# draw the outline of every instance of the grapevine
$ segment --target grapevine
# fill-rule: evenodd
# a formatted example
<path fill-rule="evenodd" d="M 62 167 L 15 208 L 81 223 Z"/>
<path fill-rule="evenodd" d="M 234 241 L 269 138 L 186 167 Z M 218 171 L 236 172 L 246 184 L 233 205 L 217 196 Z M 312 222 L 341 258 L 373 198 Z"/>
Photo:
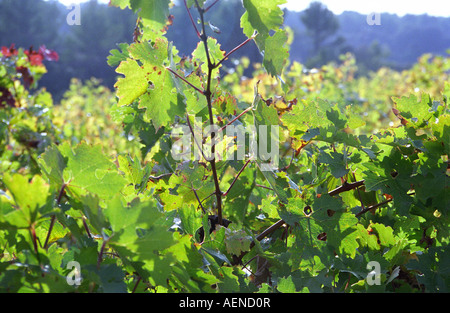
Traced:
<path fill-rule="evenodd" d="M 354 61 L 351 55 L 342 56 L 342 64 L 331 64 L 310 72 L 301 64 L 289 61 L 289 30 L 283 28 L 282 0 L 242 0 L 245 12 L 241 17 L 241 28 L 247 39 L 229 51 L 222 51 L 219 31 L 207 17 L 222 1 L 186 0 L 178 2 L 190 15 L 186 30 L 197 33 L 198 44 L 190 56 L 182 56 L 166 36 L 173 19 L 170 0 L 111 0 L 111 5 L 137 13 L 137 22 L 132 43 L 120 43 L 106 61 L 119 75 L 112 93 L 94 80 L 84 84 L 75 79 L 60 105 L 54 105 L 51 95 L 36 84 L 46 70 L 43 60 L 58 61 L 57 53 L 43 47 L 37 51 L 3 47 L 0 56 L 0 292 L 254 293 L 339 292 L 447 292 L 450 285 L 449 265 L 449 207 L 448 197 L 450 133 L 450 57 L 423 57 L 414 68 L 392 76 L 383 68 L 370 79 L 354 77 Z M 242 78 L 249 65 L 245 57 L 230 63 L 236 51 L 243 50 L 255 44 L 264 58 L 249 78 Z M 416 79 L 420 73 L 436 83 L 428 92 L 426 78 Z M 373 276 L 369 264 L 379 264 L 380 272 Z M 79 265 L 79 272 L 73 272 L 72 262 Z"/>

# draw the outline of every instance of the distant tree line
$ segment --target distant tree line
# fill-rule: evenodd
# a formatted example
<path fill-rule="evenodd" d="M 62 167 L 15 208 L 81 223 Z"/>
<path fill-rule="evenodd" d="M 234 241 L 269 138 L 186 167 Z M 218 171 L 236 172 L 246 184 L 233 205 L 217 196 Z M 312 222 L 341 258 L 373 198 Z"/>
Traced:
<path fill-rule="evenodd" d="M 57 51 L 60 57 L 58 62 L 49 62 L 45 64 L 49 72 L 40 80 L 40 85 L 45 87 L 57 98 L 61 97 L 69 85 L 71 78 L 75 77 L 84 80 L 96 77 L 102 80 L 103 84 L 112 87 L 116 76 L 114 70 L 105 62 L 110 50 L 116 47 L 117 42 L 131 42 L 136 19 L 131 11 L 108 6 L 94 1 L 87 2 L 81 5 L 81 25 L 68 26 L 66 18 L 70 11 L 67 7 L 54 0 L 49 1 L 37 0 L 0 0 L 0 46 L 8 46 L 13 43 L 18 47 L 28 48 L 32 46 L 36 48 L 43 44 L 48 48 Z"/>
<path fill-rule="evenodd" d="M 441 55 L 446 54 L 450 46 L 450 18 L 421 15 L 407 15 L 400 17 L 394 14 L 381 13 L 379 17 L 380 25 L 368 25 L 367 16 L 356 12 L 346 11 L 336 16 L 320 2 L 312 2 L 308 8 L 302 12 L 286 12 L 285 24 L 292 28 L 294 32 L 294 38 L 291 50 L 296 52 L 291 54 L 291 58 L 311 66 L 319 66 L 330 61 L 337 60 L 341 53 L 350 52 L 355 55 L 360 74 L 366 74 L 370 71 L 374 71 L 383 66 L 388 66 L 399 70 L 409 68 L 423 53 L 429 53 Z"/>
<path fill-rule="evenodd" d="M 106 86 L 112 88 L 116 77 L 114 70 L 107 65 L 106 60 L 110 50 L 116 48 L 117 43 L 132 41 L 137 18 L 131 10 L 123 10 L 98 3 L 94 0 L 81 5 L 81 25 L 67 25 L 66 17 L 70 10 L 55 0 L 0 0 L 0 46 L 9 46 L 12 42 L 18 47 L 38 47 L 43 44 L 59 53 L 60 57 L 59 61 L 46 64 L 49 72 L 40 82 L 58 99 L 66 89 L 72 77 L 84 80 L 94 77 L 101 79 Z M 443 55 L 450 46 L 450 18 L 440 18 L 423 15 L 419 16 L 408 15 L 401 18 L 395 15 L 381 14 L 381 25 L 370 26 L 366 22 L 366 16 L 353 12 L 346 12 L 336 16 L 318 1 L 302 12 L 285 11 L 285 24 L 292 29 L 294 40 L 291 47 L 291 58 L 305 64 L 309 67 L 320 66 L 328 62 L 338 60 L 340 54 L 348 52 L 354 53 L 362 75 L 384 66 L 390 66 L 396 68 L 405 68 L 411 65 L 421 54 L 429 52 Z M 241 0 L 222 0 L 208 14 L 210 20 L 215 22 L 211 27 L 211 31 L 221 44 L 223 50 L 229 51 L 245 39 L 240 26 L 240 20 L 243 10 Z M 198 41 L 192 28 L 184 6 L 179 2 L 171 9 L 175 18 L 168 30 L 168 39 L 173 40 L 180 54 L 188 55 L 195 47 Z M 262 58 L 254 44 L 252 48 L 243 50 L 252 62 L 259 62 Z M 233 57 L 239 58 L 243 52 L 238 51 Z"/>

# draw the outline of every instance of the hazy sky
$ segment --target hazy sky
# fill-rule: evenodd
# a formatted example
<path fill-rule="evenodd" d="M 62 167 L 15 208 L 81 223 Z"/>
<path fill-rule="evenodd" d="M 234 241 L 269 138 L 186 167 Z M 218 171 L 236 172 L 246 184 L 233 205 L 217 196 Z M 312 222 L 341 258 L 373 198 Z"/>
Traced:
<path fill-rule="evenodd" d="M 450 4 L 449 0 L 429 0 L 425 1 L 421 0 L 321 0 L 328 8 L 336 14 L 340 14 L 344 11 L 356 11 L 364 14 L 368 14 L 373 12 L 382 13 L 386 12 L 400 15 L 411 14 L 424 14 L 440 16 L 450 17 Z M 308 0 L 288 0 L 287 5 L 288 8 L 294 10 L 303 10 L 309 5 L 310 1 Z"/>
<path fill-rule="evenodd" d="M 374 13 L 372 12 L 382 13 L 386 12 L 390 13 L 394 13 L 402 16 L 406 14 L 425 14 L 439 16 L 450 17 L 450 0 L 429 0 L 425 1 L 421 0 L 319 0 L 323 3 L 332 11 L 336 14 L 339 14 L 343 11 L 356 11 L 365 14 Z M 288 0 L 286 5 L 288 9 L 292 10 L 301 11 L 308 7 L 310 0 Z M 84 2 L 89 0 L 59 0 L 61 3 L 68 4 Z M 98 0 L 99 2 L 108 3 L 110 0 Z"/>

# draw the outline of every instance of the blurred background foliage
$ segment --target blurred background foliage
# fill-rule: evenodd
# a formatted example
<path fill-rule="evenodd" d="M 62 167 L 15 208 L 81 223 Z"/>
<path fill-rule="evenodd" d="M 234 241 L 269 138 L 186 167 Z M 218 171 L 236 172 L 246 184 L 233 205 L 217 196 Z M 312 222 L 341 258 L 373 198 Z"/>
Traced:
<path fill-rule="evenodd" d="M 0 171 L 0 177 L 7 177 L 5 185 L 24 175 L 35 176 L 34 184 L 45 187 L 38 164 L 39 157 L 53 142 L 63 150 L 83 142 L 101 147 L 105 156 L 117 156 L 116 165 L 135 181 L 148 181 L 151 171 L 160 172 L 161 164 L 145 163 L 150 159 L 168 163 L 169 139 L 142 120 L 142 110 L 135 105 L 119 107 L 113 90 L 116 74 L 105 60 L 117 43 L 131 42 L 137 18 L 128 10 L 123 11 L 92 1 L 82 5 L 82 25 L 69 27 L 65 20 L 68 10 L 55 1 L 25 0 L 0 0 L 0 47 L 5 46 L 0 55 Z M 238 51 L 224 66 L 220 78 L 223 88 L 213 104 L 215 111 L 221 114 L 245 109 L 253 101 L 255 84 L 266 102 L 274 105 L 281 116 L 298 103 L 312 103 L 324 99 L 344 113 L 354 127 L 346 127 L 345 132 L 380 137 L 379 131 L 389 128 L 394 132 L 402 121 L 393 112 L 393 97 L 430 94 L 431 99 L 443 99 L 447 107 L 449 95 L 450 58 L 448 54 L 448 19 L 419 16 L 398 17 L 389 15 L 382 15 L 383 24 L 375 28 L 367 25 L 365 16 L 348 12 L 336 17 L 324 7 L 314 3 L 303 13 L 286 12 L 286 24 L 290 26 L 290 62 L 279 79 L 272 78 L 260 65 L 261 57 L 254 45 Z M 420 252 L 429 248 L 431 252 L 425 256 L 420 270 L 439 282 L 449 271 L 432 268 L 444 258 L 448 237 L 447 224 L 431 224 L 442 215 L 436 210 L 423 231 L 404 216 L 398 221 L 400 228 L 408 226 L 412 233 L 408 244 L 403 230 L 395 234 L 399 244 L 389 256 L 390 266 L 397 265 L 398 259 L 417 258 L 409 249 Z M 295 146 L 298 158 L 283 156 L 282 166 L 290 167 L 294 178 L 308 188 L 318 178 L 332 188 L 341 183 L 338 177 L 331 178 L 327 171 L 318 171 L 316 165 L 324 167 L 315 155 L 327 143 L 305 147 L 305 153 L 297 153 L 305 146 Z M 223 0 L 210 13 L 222 50 L 229 51 L 244 40 L 239 24 L 242 8 L 239 0 Z M 59 272 L 43 277 L 40 273 L 40 260 L 33 260 L 33 253 L 20 255 L 19 264 L 29 264 L 35 272 L 24 277 L 19 270 L 2 275 L 3 290 L 12 285 L 22 291 L 31 291 L 35 277 L 51 281 L 51 290 L 67 290 L 68 286 L 60 275 L 67 274 L 56 262 L 62 262 L 55 244 L 49 251 L 49 259 L 53 257 Z M 278 214 L 264 188 L 248 198 L 237 197 L 225 209 L 226 214 L 240 223 L 247 212 L 256 218 L 249 219 L 252 230 L 259 226 L 259 206 L 266 213 Z M 176 18 L 170 27 L 168 35 L 182 55 L 189 55 L 199 41 L 186 25 L 190 23 L 182 6 L 175 6 L 172 13 Z M 37 48 L 42 45 L 58 52 L 59 61 L 35 65 L 27 52 L 30 46 Z M 415 155 L 413 147 L 409 147 L 413 164 L 418 158 L 421 171 L 434 170 L 449 159 Z M 435 197 L 441 205 L 445 189 L 434 188 L 432 179 L 424 181 L 429 185 L 421 190 L 419 200 Z M 40 224 L 34 237 L 44 241 L 50 221 L 46 220 Z M 15 249 L 32 251 L 31 241 L 13 239 Z M 254 178 L 250 172 L 242 175 L 237 184 L 245 189 Z M 97 264 L 96 245 L 80 250 Z M 389 209 L 385 209 L 377 221 L 394 223 Z M 420 290 L 416 282 L 407 281 L 399 291 Z M 348 269 L 342 272 L 336 271 L 342 285 L 349 284 Z M 444 292 L 447 280 L 442 280 L 442 287 L 434 281 L 425 281 L 426 289 L 438 286 Z M 61 226 L 61 232 L 54 231 L 55 240 L 63 240 L 70 233 Z M 144 188 L 135 183 L 128 185 L 127 197 Z M 300 263 L 297 259 L 297 241 L 291 241 L 293 261 Z M 6 261 L 1 269 L 6 269 L 14 256 L 1 252 Z M 313 23 L 317 14 L 327 17 L 328 21 L 322 24 Z M 358 206 L 356 193 L 345 198 L 351 205 Z M 284 278 L 278 286 L 279 291 L 291 291 Z M 2 212 L 12 212 L 13 207 L 0 202 Z M 123 282 L 123 272 L 106 270 L 117 277 Z M 23 197 L 38 198 L 38 188 Z M 165 181 L 152 182 L 151 187 L 165 187 Z M 142 154 L 143 166 L 130 157 Z M 360 164 L 363 153 L 355 153 L 353 160 Z M 232 180 L 232 173 L 225 171 L 224 181 Z M 352 291 L 364 286 L 353 280 Z M 230 270 L 226 279 L 234 284 Z M 28 236 L 28 223 L 21 231 Z M 81 221 L 75 229 L 81 235 Z M 29 71 L 28 79 L 23 73 L 23 67 Z M 136 284 L 130 279 L 128 290 Z M 309 195 L 316 197 L 314 187 Z M 287 267 L 281 267 L 279 278 Z M 91 221 L 100 225 L 100 218 Z M 114 287 L 123 290 L 123 283 Z M 233 207 L 245 208 L 233 212 Z M 289 145 L 282 148 L 291 152 Z M 423 135 L 413 132 L 415 138 Z M 437 100 L 433 107 L 441 106 Z M 9 47 L 14 43 L 18 50 Z M 244 283 L 242 291 L 248 292 Z M 361 230 L 366 233 L 366 225 Z M 391 172 L 388 177 L 395 178 Z"/>
<path fill-rule="evenodd" d="M 450 49 L 450 18 L 436 17 L 425 15 L 406 15 L 402 17 L 391 14 L 381 14 L 381 25 L 369 26 L 366 21 L 366 16 L 355 12 L 347 11 L 339 15 L 335 15 L 319 2 L 313 2 L 307 10 L 300 12 L 285 11 L 285 25 L 290 27 L 291 43 L 290 60 L 304 64 L 306 68 L 320 67 L 332 61 L 338 62 L 341 55 L 351 53 L 354 57 L 356 76 L 371 76 L 370 72 L 376 71 L 382 67 L 388 67 L 398 71 L 411 68 L 422 54 L 446 55 L 446 49 Z M 55 98 L 59 102 L 68 88 L 73 77 L 83 81 L 96 77 L 102 85 L 112 89 L 116 78 L 116 72 L 105 62 L 110 50 L 116 47 L 117 43 L 132 41 L 137 18 L 131 10 L 121 10 L 93 0 L 81 5 L 81 25 L 68 26 L 66 18 L 70 11 L 67 7 L 54 0 L 0 0 L 0 46 L 10 46 L 13 42 L 18 47 L 28 48 L 44 45 L 58 53 L 60 57 L 59 61 L 46 64 L 48 72 L 40 82 Z M 243 10 L 241 0 L 227 0 L 219 2 L 208 14 L 208 18 L 221 33 L 211 31 L 221 44 L 222 50 L 229 51 L 246 39 L 239 24 Z M 198 41 L 194 32 L 185 27 L 190 22 L 183 5 L 177 1 L 171 10 L 171 14 L 176 17 L 168 30 L 168 38 L 175 43 L 181 55 L 190 55 Z M 246 56 L 251 64 L 260 62 L 262 58 L 254 44 L 237 52 L 232 56 L 237 59 Z M 254 69 L 251 65 L 244 73 L 249 77 Z M 315 23 L 319 18 L 323 23 Z"/>

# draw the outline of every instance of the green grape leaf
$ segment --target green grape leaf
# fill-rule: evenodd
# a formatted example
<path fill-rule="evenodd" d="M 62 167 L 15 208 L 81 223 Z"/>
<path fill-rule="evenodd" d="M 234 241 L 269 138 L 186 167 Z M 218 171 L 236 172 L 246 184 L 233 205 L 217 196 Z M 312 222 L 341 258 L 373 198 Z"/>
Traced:
<path fill-rule="evenodd" d="M 347 126 L 352 130 L 354 130 L 365 125 L 366 123 L 361 117 L 354 112 L 355 109 L 353 105 L 347 105 L 345 109 L 345 114 L 347 118 Z"/>
<path fill-rule="evenodd" d="M 423 93 L 420 102 L 415 95 L 410 95 L 410 97 L 393 98 L 395 108 L 399 111 L 400 115 L 408 121 L 415 125 L 420 126 L 425 125 L 433 117 L 434 113 L 431 109 L 432 109 L 433 103 L 429 95 Z"/>
<path fill-rule="evenodd" d="M 98 282 L 102 287 L 104 293 L 123 293 L 127 292 L 127 287 L 124 280 L 125 274 L 122 267 L 115 264 L 102 264 L 98 271 L 99 280 Z"/>
<path fill-rule="evenodd" d="M 340 112 L 337 104 L 332 104 L 325 100 L 319 99 L 310 101 L 302 100 L 289 111 L 283 114 L 280 118 L 281 122 L 289 129 L 291 136 L 301 141 L 319 140 L 333 144 L 338 143 L 342 143 L 355 148 L 361 149 L 370 156 L 374 157 L 373 153 L 368 147 L 364 148 L 360 138 L 352 134 L 346 132 L 346 127 L 362 125 L 355 117 L 350 122 L 348 119 L 349 114 Z M 364 144 L 370 147 L 372 143 L 366 140 Z"/>
<path fill-rule="evenodd" d="M 265 48 L 263 64 L 264 67 L 270 75 L 275 77 L 280 76 L 285 65 L 289 57 L 289 48 L 287 44 L 288 38 L 287 32 L 284 30 L 277 30 L 275 34 L 267 38 L 265 44 Z"/>
<path fill-rule="evenodd" d="M 222 60 L 225 55 L 225 52 L 221 50 L 220 45 L 215 38 L 208 37 L 207 42 L 210 59 L 213 64 L 218 62 Z M 208 62 L 205 47 L 202 41 L 198 43 L 196 49 L 192 52 L 193 59 L 201 64 L 201 69 L 203 73 L 208 74 Z M 222 66 L 220 64 L 219 68 Z"/>
<path fill-rule="evenodd" d="M 131 57 L 136 60 L 140 60 L 143 64 L 146 69 L 150 68 L 153 66 L 157 66 L 157 70 L 153 68 L 153 71 L 159 71 L 163 65 L 167 61 L 168 55 L 168 43 L 166 39 L 158 39 L 152 44 L 148 42 L 135 43 L 130 46 L 128 50 Z"/>
<path fill-rule="evenodd" d="M 151 30 L 157 32 L 162 31 L 165 27 L 168 20 L 169 12 L 169 6 L 172 0 L 129 0 L 130 6 L 133 11 L 139 15 L 142 19 L 142 23 Z"/>
<path fill-rule="evenodd" d="M 119 7 L 122 9 L 125 9 L 126 7 L 130 7 L 130 0 L 110 0 L 110 5 L 114 6 Z"/>
<path fill-rule="evenodd" d="M 96 233 L 100 234 L 104 228 L 105 229 L 109 228 L 109 224 L 105 218 L 102 207 L 100 205 L 100 200 L 98 196 L 92 194 L 88 194 L 81 197 L 81 202 L 83 205 L 81 209 L 82 211 L 89 221 L 89 224 L 98 232 Z"/>
<path fill-rule="evenodd" d="M 39 157 L 38 162 L 43 173 L 45 173 L 51 184 L 56 186 L 56 188 L 60 188 L 63 183 L 64 183 L 63 172 L 67 162 L 64 158 L 60 151 L 59 151 L 57 146 L 52 145 Z"/>
<path fill-rule="evenodd" d="M 100 146 L 92 146 L 82 143 L 74 148 L 71 153 L 65 156 L 68 160 L 64 173 L 69 179 L 67 182 L 69 189 L 72 193 L 80 195 L 86 192 L 91 192 L 105 198 L 111 197 L 118 193 L 126 182 L 118 172 L 116 166 L 109 158 L 104 155 Z"/>
<path fill-rule="evenodd" d="M 19 210 L 14 208 L 10 203 L 4 202 L 0 198 L 0 225 L 2 229 L 24 229 L 30 227 L 30 219 L 23 210 Z"/>
<path fill-rule="evenodd" d="M 125 78 L 119 78 L 114 86 L 117 88 L 118 105 L 121 106 L 130 104 L 146 92 L 149 86 L 148 80 L 144 70 L 139 65 L 135 60 L 127 59 L 126 61 L 122 61 L 119 66 L 116 70 L 117 73 L 125 75 Z"/>
<path fill-rule="evenodd" d="M 176 115 L 183 115 L 185 111 L 184 100 L 181 95 L 177 93 L 176 86 L 171 73 L 165 68 L 164 64 L 168 59 L 168 42 L 164 39 L 157 39 L 153 45 L 148 42 L 136 43 L 131 45 L 128 50 L 131 58 L 121 62 L 116 71 L 126 76 L 119 78 L 115 85 L 117 89 L 117 95 L 119 99 L 118 106 L 127 105 L 140 98 L 139 108 L 146 108 L 144 115 L 147 120 L 152 122 L 156 130 L 157 130 L 173 121 Z"/>
<path fill-rule="evenodd" d="M 279 161 L 279 146 L 280 142 L 279 123 L 279 119 L 277 111 L 274 106 L 269 106 L 264 102 L 259 94 L 256 85 L 253 104 L 254 109 L 252 110 L 254 127 L 256 135 L 257 148 L 250 146 L 249 150 L 251 155 L 256 158 L 257 165 L 272 188 L 278 196 L 280 201 L 284 203 L 288 203 L 288 198 L 292 197 L 292 189 L 301 192 L 298 187 L 284 172 L 277 173 Z"/>
<path fill-rule="evenodd" d="M 165 70 L 155 78 L 153 74 L 151 78 L 155 85 L 154 89 L 151 90 L 143 95 L 138 107 L 146 109 L 145 114 L 148 120 L 152 121 L 153 125 L 156 130 L 171 123 L 175 118 L 175 116 L 182 116 L 185 111 L 185 106 L 183 97 L 176 91 L 172 77 L 168 71 Z"/>
<path fill-rule="evenodd" d="M 307 272 L 299 271 L 295 271 L 290 275 L 286 277 L 282 277 L 279 281 L 277 286 L 277 290 L 283 293 L 295 293 L 299 292 L 312 293 L 318 293 L 323 292 L 323 287 L 331 285 L 332 278 L 323 271 L 316 276 L 311 275 L 311 273 Z"/>
<path fill-rule="evenodd" d="M 257 144 L 254 148 L 251 144 L 249 149 L 253 155 L 257 160 L 259 166 L 262 171 L 273 171 L 278 169 L 279 159 L 280 132 L 279 131 L 279 120 L 277 111 L 275 107 L 266 105 L 259 94 L 257 88 L 255 88 L 255 97 L 253 105 L 255 107 L 252 111 L 256 136 L 255 140 Z"/>
<path fill-rule="evenodd" d="M 273 219 L 275 218 L 279 218 L 279 216 L 276 205 L 272 203 L 274 201 L 274 197 L 269 197 L 269 196 L 262 199 L 260 207 L 262 212 L 269 218 Z"/>
<path fill-rule="evenodd" d="M 294 106 L 291 111 L 287 112 L 280 117 L 282 122 L 289 130 L 292 136 L 299 139 L 310 129 L 321 128 L 325 128 L 331 124 L 326 115 L 326 111 L 330 108 L 330 104 L 326 101 L 319 99 L 316 101 L 307 101 L 303 99 Z"/>
<path fill-rule="evenodd" d="M 47 200 L 49 193 L 50 186 L 41 176 L 35 175 L 31 180 L 26 176 L 18 174 L 13 174 L 5 173 L 3 179 L 4 183 L 11 194 L 14 201 L 18 208 L 18 210 L 14 210 L 6 209 L 6 204 L 4 205 L 6 214 L 1 218 L 5 220 L 7 225 L 20 228 L 24 227 L 28 227 L 34 223 L 41 215 L 40 209 L 46 206 Z M 2 220 L 0 218 L 0 224 L 2 224 Z"/>
<path fill-rule="evenodd" d="M 251 237 L 246 234 L 244 230 L 233 230 L 229 228 L 225 228 L 225 245 L 228 253 L 239 256 L 241 252 L 245 252 L 250 250 L 250 245 L 252 241 Z"/>
<path fill-rule="evenodd" d="M 327 195 L 323 195 L 319 198 L 316 198 L 311 206 L 313 211 L 311 217 L 314 221 L 315 228 L 311 235 L 314 238 L 320 239 L 319 232 L 325 232 L 327 244 L 328 244 L 338 249 L 338 251 L 354 258 L 356 254 L 356 250 L 359 245 L 357 240 L 358 238 L 358 234 L 356 226 L 358 221 L 354 214 L 345 211 L 344 205 L 341 199 Z"/>
<path fill-rule="evenodd" d="M 258 33 L 257 42 L 261 51 L 265 51 L 265 41 L 269 36 L 269 32 L 272 30 L 277 31 L 283 25 L 283 12 L 279 7 L 279 5 L 286 3 L 286 0 L 243 0 L 243 5 L 246 11 L 241 18 L 241 26 L 243 29 L 245 35 L 249 38 L 253 36 L 255 29 Z"/>
<path fill-rule="evenodd" d="M 301 193 L 301 191 L 297 185 L 283 172 L 277 173 L 266 168 L 263 168 L 259 161 L 257 161 L 258 168 L 260 169 L 264 176 L 267 181 L 278 197 L 279 201 L 286 204 L 292 196 L 294 191 Z"/>
<path fill-rule="evenodd" d="M 96 194 L 100 197 L 105 198 L 110 198 L 119 192 L 124 187 L 126 180 L 118 173 L 116 165 L 108 158 L 104 154 L 100 146 L 90 146 L 83 142 L 73 149 L 66 145 L 62 145 L 58 148 L 53 146 L 40 156 L 39 163 L 43 171 L 52 183 L 57 184 L 58 188 L 61 188 L 62 184 L 66 184 L 66 190 L 76 196 L 82 196 L 88 192 Z"/>
<path fill-rule="evenodd" d="M 318 156 L 318 161 L 321 163 L 328 164 L 331 172 L 334 177 L 336 178 L 340 178 L 348 174 L 349 170 L 348 168 L 347 170 L 347 163 L 344 155 L 340 153 L 336 152 L 331 152 L 329 153 L 323 152 Z"/>
<path fill-rule="evenodd" d="M 120 64 L 120 62 L 125 61 L 129 56 L 128 50 L 129 46 L 129 45 L 125 43 L 120 43 L 122 44 L 118 44 L 120 51 L 118 49 L 114 49 L 110 51 L 110 54 L 107 58 L 107 62 L 109 66 L 116 66 Z"/>
<path fill-rule="evenodd" d="M 191 235 L 194 236 L 197 230 L 202 226 L 201 219 L 200 211 L 196 210 L 194 205 L 185 205 L 178 209 L 178 212 L 180 216 L 181 224 L 181 225 L 183 229 L 186 233 Z"/>
<path fill-rule="evenodd" d="M 157 132 L 155 128 L 152 124 L 144 124 L 146 125 L 142 126 L 139 132 L 139 137 L 143 146 L 141 149 L 142 158 L 146 158 L 145 157 L 157 143 L 159 140 L 164 134 L 165 128 L 161 127 Z"/>
<path fill-rule="evenodd" d="M 450 254 L 447 244 L 446 246 L 436 247 L 431 247 L 428 249 L 415 260 L 412 260 L 410 264 L 408 264 L 410 268 L 417 270 L 422 274 L 417 276 L 419 283 L 424 285 L 429 292 L 449 292 L 450 281 L 449 276 L 450 271 L 447 260 L 450 260 Z"/>
<path fill-rule="evenodd" d="M 392 150 L 391 154 L 387 156 L 380 162 L 365 164 L 369 169 L 363 172 L 365 181 L 365 185 L 366 191 L 375 191 L 380 190 L 384 193 L 393 196 L 395 207 L 398 213 L 405 216 L 409 215 L 409 210 L 413 201 L 411 197 L 407 193 L 410 188 L 412 183 L 414 183 L 414 178 L 412 177 L 413 167 L 411 163 L 397 150 Z"/>
<path fill-rule="evenodd" d="M 291 275 L 287 276 L 289 277 L 282 277 L 278 282 L 277 286 L 277 290 L 282 293 L 297 293 L 295 284 Z"/>
<path fill-rule="evenodd" d="M 360 244 L 360 246 L 367 247 L 372 250 L 379 250 L 380 246 L 378 242 L 378 237 L 374 234 L 370 233 L 368 229 L 366 229 L 363 225 L 359 224 L 356 225 L 357 229 L 357 237 Z"/>
<path fill-rule="evenodd" d="M 259 49 L 264 54 L 264 59 L 263 64 L 270 75 L 274 76 L 281 75 L 282 68 L 289 56 L 286 45 L 288 39 L 286 31 L 280 29 L 283 23 L 283 12 L 278 5 L 284 4 L 286 0 L 243 0 L 243 5 L 246 10 L 241 19 L 241 26 L 245 35 L 249 38 L 253 37 L 256 30 L 257 34 L 255 40 Z M 270 31 L 276 31 L 271 37 Z"/>
<path fill-rule="evenodd" d="M 176 170 L 171 176 L 168 183 L 160 182 L 160 186 L 167 190 L 159 195 L 164 205 L 164 209 L 168 211 L 180 208 L 184 205 L 189 204 L 194 204 L 197 208 L 198 204 L 197 198 L 195 195 L 194 190 L 196 190 L 197 195 L 200 199 L 204 199 L 212 193 L 214 189 L 214 182 L 207 180 L 208 177 L 205 168 L 197 163 L 192 166 L 187 161 L 179 165 Z"/>
<path fill-rule="evenodd" d="M 387 247 L 394 245 L 396 242 L 392 228 L 388 226 L 386 226 L 383 224 L 375 223 L 370 225 L 370 228 L 374 230 L 378 236 L 380 245 Z"/>
<path fill-rule="evenodd" d="M 150 176 L 151 170 L 148 163 L 142 168 L 141 163 L 135 155 L 134 161 L 128 154 L 126 157 L 120 155 L 118 156 L 119 170 L 125 174 L 126 179 L 135 187 L 135 189 L 141 192 L 147 187 L 147 182 Z"/>
<path fill-rule="evenodd" d="M 119 197 L 115 197 L 107 203 L 107 207 L 104 213 L 110 222 L 113 233 L 108 240 L 109 244 L 118 252 L 121 257 L 130 261 L 132 265 L 142 277 L 151 278 L 154 282 L 162 285 L 166 285 L 166 280 L 171 274 L 171 268 L 172 258 L 170 255 L 160 256 L 160 252 L 170 247 L 175 243 L 171 233 L 169 233 L 163 223 L 164 217 L 157 207 L 155 201 L 150 201 L 140 202 L 137 200 L 128 205 L 124 205 Z"/>
<path fill-rule="evenodd" d="M 443 154 L 447 154 L 447 156 L 450 152 L 450 115 L 448 114 L 444 114 L 440 116 L 439 115 L 438 122 L 433 123 L 431 127 L 432 127 L 433 135 L 440 139 L 445 149 Z"/>
<path fill-rule="evenodd" d="M 186 110 L 189 114 L 193 114 L 194 115 L 198 113 L 207 107 L 207 102 L 205 97 L 195 90 L 189 87 L 185 87 L 183 91 L 186 101 Z M 199 81 L 200 79 L 199 77 L 195 75 L 190 75 L 197 77 L 196 81 Z M 187 78 L 188 82 L 191 79 Z"/>

